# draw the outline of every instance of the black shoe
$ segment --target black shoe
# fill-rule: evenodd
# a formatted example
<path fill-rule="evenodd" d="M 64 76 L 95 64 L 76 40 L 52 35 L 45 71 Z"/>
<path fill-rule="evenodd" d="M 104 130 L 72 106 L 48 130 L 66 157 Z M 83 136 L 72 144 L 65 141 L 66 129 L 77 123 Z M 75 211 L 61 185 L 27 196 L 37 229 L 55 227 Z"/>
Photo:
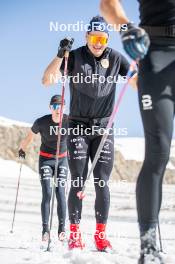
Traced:
<path fill-rule="evenodd" d="M 138 264 L 165 264 L 158 250 L 154 248 L 145 248 L 141 253 L 140 257 L 138 261 Z"/>
<path fill-rule="evenodd" d="M 159 251 L 156 246 L 156 230 L 154 229 L 149 229 L 149 230 L 141 234 L 141 252 L 140 257 L 138 261 L 138 264 L 164 264 L 164 262 L 159 252 Z"/>
<path fill-rule="evenodd" d="M 65 241 L 66 237 L 65 228 L 65 226 L 60 224 L 58 230 L 58 237 L 59 241 Z"/>
<path fill-rule="evenodd" d="M 59 233 L 58 234 L 58 240 L 62 242 L 66 240 L 66 233 L 65 232 L 61 232 Z"/>
<path fill-rule="evenodd" d="M 42 231 L 42 241 L 44 242 L 49 241 L 50 237 L 50 233 L 49 232 L 45 232 L 43 233 Z"/>
<path fill-rule="evenodd" d="M 48 241 L 50 237 L 50 232 L 49 231 L 48 224 L 43 224 L 42 235 L 42 241 Z"/>

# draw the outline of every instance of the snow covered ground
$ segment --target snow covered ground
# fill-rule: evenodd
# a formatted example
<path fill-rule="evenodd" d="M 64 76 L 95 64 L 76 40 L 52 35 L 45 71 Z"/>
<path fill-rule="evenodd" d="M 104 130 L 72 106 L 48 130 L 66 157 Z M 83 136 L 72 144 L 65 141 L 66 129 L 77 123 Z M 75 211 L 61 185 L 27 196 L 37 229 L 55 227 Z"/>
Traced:
<path fill-rule="evenodd" d="M 83 214 L 81 226 L 83 237 L 86 244 L 86 248 L 83 252 L 76 251 L 68 252 L 66 244 L 62 245 L 57 240 L 56 234 L 57 228 L 57 220 L 54 216 L 53 225 L 52 236 L 54 248 L 52 252 L 44 252 L 40 250 L 41 228 L 40 205 L 41 191 L 38 174 L 34 173 L 29 167 L 23 166 L 19 195 L 19 199 L 13 235 L 10 233 L 12 220 L 16 188 L 19 171 L 19 164 L 12 161 L 7 161 L 0 159 L 0 217 L 0 260 L 2 264 L 43 264 L 47 263 L 86 264 L 107 264 L 111 263 L 120 264 L 136 264 L 139 252 L 139 238 L 136 218 L 134 184 L 130 184 L 122 182 L 114 184 L 110 184 L 111 194 L 111 205 L 108 224 L 108 234 L 114 249 L 114 253 L 110 254 L 104 253 L 99 253 L 94 251 L 93 237 L 95 226 L 94 212 L 93 208 L 94 198 L 94 188 L 89 182 L 86 193 L 86 198 L 84 199 Z M 166 264 L 175 263 L 175 187 L 167 184 L 164 188 L 164 200 L 160 218 L 163 241 L 163 248 L 166 253 L 165 258 L 167 259 Z M 67 230 L 68 228 L 68 220 L 67 222 Z"/>
<path fill-rule="evenodd" d="M 144 138 L 140 137 L 123 137 L 121 138 L 116 138 L 115 141 L 115 146 L 116 150 L 120 151 L 125 159 L 128 160 L 134 160 L 142 162 L 144 158 Z M 170 159 L 171 158 L 175 158 L 175 141 L 173 138 L 171 145 Z M 175 167 L 170 160 L 167 165 L 167 168 L 170 169 L 175 169 Z"/>

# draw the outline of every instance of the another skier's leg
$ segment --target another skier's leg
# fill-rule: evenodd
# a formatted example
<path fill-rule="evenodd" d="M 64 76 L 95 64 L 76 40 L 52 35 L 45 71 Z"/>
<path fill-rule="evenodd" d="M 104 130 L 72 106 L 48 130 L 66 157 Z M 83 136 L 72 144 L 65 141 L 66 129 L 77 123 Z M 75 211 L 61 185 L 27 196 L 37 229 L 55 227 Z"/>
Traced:
<path fill-rule="evenodd" d="M 44 161 L 45 159 L 41 157 L 40 156 L 39 163 L 40 178 L 42 189 L 42 196 L 41 209 L 42 221 L 43 229 L 42 234 L 43 236 L 43 240 L 45 239 L 44 237 L 46 236 L 45 233 L 48 233 L 49 235 L 49 228 L 48 224 L 49 220 L 50 210 L 51 190 L 51 180 L 53 175 L 53 171 L 51 167 L 50 166 L 45 164 Z"/>
<path fill-rule="evenodd" d="M 79 229 L 79 225 L 81 218 L 82 204 L 82 200 L 78 198 L 77 193 L 82 190 L 82 188 L 87 176 L 88 166 L 89 155 L 88 150 L 88 140 L 86 137 L 82 136 L 76 136 L 72 134 L 68 136 L 68 147 L 69 155 L 68 159 L 70 172 L 71 174 L 71 186 L 69 194 L 68 203 L 69 216 L 70 224 L 70 232 L 69 245 L 69 249 L 78 248 L 83 248 L 84 244 L 82 243 L 81 234 Z"/>
<path fill-rule="evenodd" d="M 145 159 L 137 181 L 137 186 L 136 190 L 138 218 L 141 237 L 141 252 L 150 253 L 150 251 L 157 255 L 156 244 L 156 229 L 158 220 L 158 216 L 161 205 L 162 197 L 162 185 L 163 177 L 169 157 L 173 127 L 174 107 L 173 85 L 172 80 L 174 79 L 171 64 L 166 64 L 170 66 L 164 67 L 159 60 L 159 64 L 157 60 L 161 59 L 161 55 L 163 56 L 162 61 L 166 63 L 165 52 L 160 52 L 159 56 L 155 57 L 157 54 L 153 51 L 142 61 L 140 66 L 139 87 L 138 89 L 139 93 L 139 100 L 141 113 L 145 136 Z M 142 253 L 140 260 L 141 264 L 144 257 Z"/>
<path fill-rule="evenodd" d="M 57 212 L 59 225 L 58 230 L 58 237 L 59 237 L 61 241 L 63 237 L 64 238 L 65 227 L 66 213 L 66 200 L 65 191 L 67 178 L 68 172 L 68 166 L 67 157 L 63 157 L 65 158 L 60 158 L 58 167 L 58 171 L 57 176 L 58 176 L 57 181 L 56 191 L 57 205 Z"/>

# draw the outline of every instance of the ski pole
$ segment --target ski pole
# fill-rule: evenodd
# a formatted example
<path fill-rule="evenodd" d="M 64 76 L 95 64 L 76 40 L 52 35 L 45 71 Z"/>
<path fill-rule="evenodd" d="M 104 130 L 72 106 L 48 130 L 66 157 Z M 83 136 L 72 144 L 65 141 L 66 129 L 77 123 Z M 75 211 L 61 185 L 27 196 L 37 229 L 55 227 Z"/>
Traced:
<path fill-rule="evenodd" d="M 161 233 L 160 226 L 159 217 L 158 219 L 158 230 L 159 238 L 160 248 L 160 252 L 164 253 L 163 252 L 163 248 L 162 243 Z"/>
<path fill-rule="evenodd" d="M 64 81 L 62 87 L 61 100 L 61 104 L 59 120 L 59 127 L 58 132 L 57 145 L 56 156 L 55 169 L 54 174 L 52 187 L 51 202 L 51 208 L 50 221 L 49 226 L 50 234 L 49 236 L 47 250 L 45 251 L 50 251 L 51 235 L 52 224 L 53 218 L 54 203 L 55 197 L 55 193 L 57 177 L 58 165 L 59 161 L 60 147 L 61 135 L 60 133 L 62 125 L 63 109 L 64 105 L 65 87 L 66 78 L 64 78 Z M 65 58 L 64 73 L 64 77 L 66 77 L 67 73 L 67 66 L 68 62 L 69 52 L 66 51 L 65 54 Z"/>
<path fill-rule="evenodd" d="M 19 173 L 17 185 L 16 197 L 14 206 L 13 217 L 11 231 L 9 232 L 13 233 L 14 223 L 15 222 L 16 210 L 18 198 L 19 187 L 20 183 L 21 174 L 22 168 L 22 164 L 23 164 L 21 161 L 20 166 Z"/>
<path fill-rule="evenodd" d="M 69 190 L 69 181 L 70 175 L 70 171 L 68 171 L 68 174 L 66 184 L 66 199 L 67 201 Z"/>
<path fill-rule="evenodd" d="M 124 85 L 120 93 L 117 101 L 115 105 L 112 113 L 108 122 L 105 133 L 104 134 L 102 137 L 101 141 L 99 145 L 93 161 L 91 167 L 87 176 L 87 182 L 90 178 L 91 174 L 93 171 L 95 167 L 101 152 L 105 142 L 108 136 L 108 134 L 107 130 L 112 127 L 112 124 L 114 120 L 115 116 L 118 111 L 120 103 L 121 103 L 122 99 L 127 88 L 130 80 L 132 78 L 132 74 L 137 62 L 136 61 L 132 61 L 131 63 L 126 77 L 127 77 L 127 81 Z M 86 185 L 84 182 L 84 184 L 81 191 L 78 192 L 77 195 L 79 199 L 83 199 L 85 196 L 84 192 L 85 192 Z"/>

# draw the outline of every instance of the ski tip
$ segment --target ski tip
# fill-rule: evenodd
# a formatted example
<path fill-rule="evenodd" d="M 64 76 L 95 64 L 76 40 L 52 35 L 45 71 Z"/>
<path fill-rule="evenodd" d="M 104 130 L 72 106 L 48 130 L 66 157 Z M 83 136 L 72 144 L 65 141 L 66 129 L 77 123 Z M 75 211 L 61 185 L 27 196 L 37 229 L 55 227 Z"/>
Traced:
<path fill-rule="evenodd" d="M 77 194 L 77 196 L 80 200 L 84 199 L 85 195 L 85 193 L 81 191 L 80 190 Z"/>

